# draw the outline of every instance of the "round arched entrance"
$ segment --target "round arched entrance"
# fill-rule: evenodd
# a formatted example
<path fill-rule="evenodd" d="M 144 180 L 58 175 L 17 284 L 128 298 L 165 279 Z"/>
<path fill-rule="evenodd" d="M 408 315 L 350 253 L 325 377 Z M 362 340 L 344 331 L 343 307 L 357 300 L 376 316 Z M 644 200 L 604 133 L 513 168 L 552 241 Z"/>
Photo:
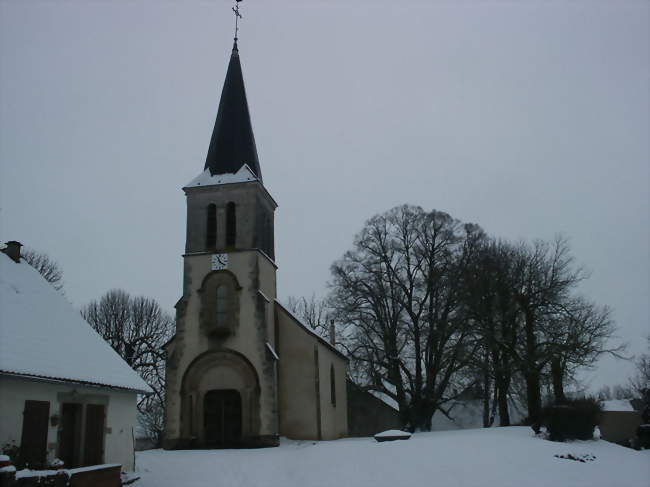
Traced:
<path fill-rule="evenodd" d="M 248 360 L 239 353 L 229 350 L 221 350 L 208 352 L 198 357 L 188 368 L 184 376 L 181 391 L 182 399 L 181 426 L 184 436 L 191 438 L 196 446 L 209 447 L 229 447 L 245 443 L 250 439 L 259 436 L 259 402 L 260 390 L 258 378 L 255 370 Z"/>

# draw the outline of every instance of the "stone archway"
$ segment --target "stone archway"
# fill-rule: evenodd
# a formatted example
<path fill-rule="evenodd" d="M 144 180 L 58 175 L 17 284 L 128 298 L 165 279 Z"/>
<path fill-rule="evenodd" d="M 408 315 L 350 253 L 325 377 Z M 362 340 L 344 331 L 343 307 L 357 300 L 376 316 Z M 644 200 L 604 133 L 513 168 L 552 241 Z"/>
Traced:
<path fill-rule="evenodd" d="M 195 446 L 206 447 L 234 446 L 238 443 L 243 444 L 249 443 L 259 437 L 260 423 L 260 390 L 258 376 L 252 364 L 242 355 L 230 350 L 220 350 L 205 353 L 193 361 L 184 375 L 181 390 L 182 409 L 181 414 L 181 429 L 183 437 L 190 438 Z M 233 421 L 240 421 L 240 424 L 225 424 Z M 228 418 L 217 419 L 223 414 L 227 414 Z"/>

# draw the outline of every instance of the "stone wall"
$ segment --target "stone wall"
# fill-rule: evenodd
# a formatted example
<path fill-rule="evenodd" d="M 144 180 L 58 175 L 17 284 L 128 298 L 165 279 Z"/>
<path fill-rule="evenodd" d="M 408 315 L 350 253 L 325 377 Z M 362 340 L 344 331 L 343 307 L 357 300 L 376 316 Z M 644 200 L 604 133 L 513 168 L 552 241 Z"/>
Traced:
<path fill-rule="evenodd" d="M 368 392 L 364 391 L 350 381 L 347 381 L 348 421 L 348 436 L 355 437 L 361 437 L 372 436 L 380 432 L 392 429 L 401 429 L 402 425 L 400 420 L 398 411 Z"/>
<path fill-rule="evenodd" d="M 635 438 L 637 428 L 642 422 L 641 413 L 638 411 L 606 411 L 602 413 L 599 427 L 601 434 L 601 438 L 616 443 Z"/>

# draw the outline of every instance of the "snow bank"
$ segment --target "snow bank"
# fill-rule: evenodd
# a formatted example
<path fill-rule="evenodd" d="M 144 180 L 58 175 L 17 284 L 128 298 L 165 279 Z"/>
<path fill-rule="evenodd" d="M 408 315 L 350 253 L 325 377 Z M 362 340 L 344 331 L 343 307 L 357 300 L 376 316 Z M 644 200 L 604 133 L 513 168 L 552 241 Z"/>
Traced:
<path fill-rule="evenodd" d="M 602 402 L 604 412 L 605 411 L 635 411 L 631 404 L 629 400 L 625 399 L 623 400 L 607 400 Z"/>
<path fill-rule="evenodd" d="M 405 436 L 410 437 L 412 433 L 399 430 L 388 430 L 383 432 L 375 434 L 374 436 L 375 438 L 380 437 L 378 438 L 391 437 L 401 437 Z"/>
<path fill-rule="evenodd" d="M 529 427 L 509 427 L 412 434 L 411 440 L 379 443 L 372 438 L 351 438 L 333 441 L 283 441 L 278 448 L 243 450 L 210 450 L 176 451 L 152 450 L 137 453 L 138 487 L 213 487 L 215 482 L 232 487 L 323 487 L 327 486 L 366 487 L 447 487 L 451 486 L 502 487 L 610 487 L 614 486 L 647 487 L 650 476 L 650 450 L 638 452 L 604 441 L 556 443 L 536 438 Z M 577 458 L 596 458 L 588 462 L 572 461 L 554 456 L 568 453 Z"/>

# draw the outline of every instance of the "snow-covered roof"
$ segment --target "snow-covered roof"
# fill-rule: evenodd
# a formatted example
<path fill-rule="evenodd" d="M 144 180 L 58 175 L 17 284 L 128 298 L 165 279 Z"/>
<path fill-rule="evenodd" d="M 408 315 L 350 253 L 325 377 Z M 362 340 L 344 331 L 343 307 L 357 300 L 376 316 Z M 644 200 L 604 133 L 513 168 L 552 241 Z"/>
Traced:
<path fill-rule="evenodd" d="M 309 334 L 313 336 L 322 344 L 338 355 L 346 361 L 350 360 L 346 356 L 333 345 L 328 341 L 323 338 L 316 333 L 306 324 L 298 317 L 286 306 L 282 302 L 277 299 L 274 299 L 274 302 L 288 315 L 292 318 L 295 323 L 296 323 Z"/>
<path fill-rule="evenodd" d="M 190 181 L 185 187 L 212 186 L 210 185 L 228 184 L 239 183 L 251 181 L 257 181 L 258 179 L 248 165 L 244 164 L 236 173 L 211 174 L 210 169 L 206 169 L 199 175 Z"/>
<path fill-rule="evenodd" d="M 279 357 L 276 352 L 272 345 L 268 342 L 265 343 L 267 349 L 268 349 L 272 356 L 276 361 L 279 360 Z"/>
<path fill-rule="evenodd" d="M 150 388 L 140 377 L 92 328 L 62 295 L 57 292 L 37 271 L 24 261 L 17 263 L 4 254 L 0 252 L 0 373 L 34 377 L 44 379 L 61 380 L 127 389 L 142 392 L 152 392 Z"/>
<path fill-rule="evenodd" d="M 383 402 L 383 403 L 397 411 L 399 411 L 399 405 L 397 401 L 383 392 L 371 390 L 373 391 L 367 391 L 376 398 Z"/>

